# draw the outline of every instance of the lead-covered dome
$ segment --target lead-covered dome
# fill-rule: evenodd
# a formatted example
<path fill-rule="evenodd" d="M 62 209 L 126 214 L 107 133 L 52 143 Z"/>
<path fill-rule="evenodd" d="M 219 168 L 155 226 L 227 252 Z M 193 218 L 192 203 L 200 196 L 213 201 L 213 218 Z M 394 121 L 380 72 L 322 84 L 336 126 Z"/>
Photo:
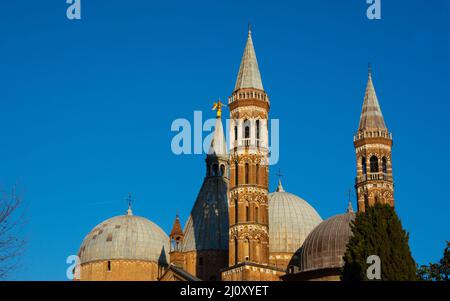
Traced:
<path fill-rule="evenodd" d="M 280 181 L 277 190 L 277 191 L 269 194 L 269 253 L 295 253 L 301 246 L 308 235 L 316 226 L 323 221 L 317 212 L 311 205 L 301 198 L 291 193 L 285 192 Z"/>
<path fill-rule="evenodd" d="M 324 221 L 320 224 L 310 233 L 302 246 L 296 255 L 298 255 L 297 261 L 293 264 L 298 266 L 300 272 L 305 272 L 314 270 L 336 268 L 342 267 L 344 263 L 343 258 L 346 250 L 346 246 L 352 234 L 350 223 L 355 219 L 355 215 L 350 204 L 347 213 L 336 215 Z"/>
<path fill-rule="evenodd" d="M 78 254 L 82 264 L 94 261 L 119 259 L 151 261 L 161 264 L 167 264 L 169 260 L 168 253 L 169 249 L 169 238 L 159 226 L 147 219 L 143 217 L 132 215 L 130 209 L 127 215 L 117 216 L 109 219 L 96 226 L 84 239 Z"/>

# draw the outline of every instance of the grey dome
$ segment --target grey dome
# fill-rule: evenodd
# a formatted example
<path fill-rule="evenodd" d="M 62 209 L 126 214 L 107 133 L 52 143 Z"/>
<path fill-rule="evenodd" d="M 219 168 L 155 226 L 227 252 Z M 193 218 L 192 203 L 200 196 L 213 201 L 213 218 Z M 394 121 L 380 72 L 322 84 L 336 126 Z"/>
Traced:
<path fill-rule="evenodd" d="M 315 228 L 307 237 L 303 245 L 298 252 L 297 263 L 293 259 L 293 264 L 298 266 L 301 272 L 326 268 L 338 268 L 342 267 L 344 263 L 343 258 L 346 250 L 346 246 L 352 234 L 350 223 L 355 219 L 355 214 L 350 208 L 347 213 L 336 215 L 324 221 Z"/>
<path fill-rule="evenodd" d="M 269 252 L 274 253 L 295 253 L 301 246 L 308 235 L 316 226 L 322 222 L 321 218 L 314 208 L 304 200 L 293 194 L 284 191 L 280 182 L 277 191 L 269 194 Z"/>
<path fill-rule="evenodd" d="M 129 214 L 128 215 L 116 216 L 105 221 L 96 226 L 84 239 L 78 254 L 81 260 L 81 264 L 93 261 L 100 260 L 122 259 L 151 261 L 163 264 L 166 264 L 169 260 L 168 253 L 169 249 L 169 238 L 160 227 L 146 218 Z"/>

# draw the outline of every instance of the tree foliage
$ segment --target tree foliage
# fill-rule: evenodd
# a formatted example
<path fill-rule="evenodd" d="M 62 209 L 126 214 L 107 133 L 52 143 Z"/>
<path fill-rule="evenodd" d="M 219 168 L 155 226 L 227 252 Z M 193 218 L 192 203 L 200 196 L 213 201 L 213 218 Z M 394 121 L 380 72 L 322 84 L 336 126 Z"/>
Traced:
<path fill-rule="evenodd" d="M 366 272 L 370 264 L 367 263 L 367 258 L 371 255 L 377 255 L 381 261 L 381 280 L 388 281 L 400 281 L 417 280 L 416 271 L 416 264 L 411 254 L 408 242 L 409 238 L 408 234 L 403 228 L 394 208 L 386 204 L 378 204 L 368 207 L 365 212 L 358 212 L 354 221 L 351 226 L 353 234 L 349 241 L 344 258 L 345 263 L 342 275 L 342 280 L 349 281 L 354 281 L 367 280 L 367 276 Z"/>
<path fill-rule="evenodd" d="M 417 268 L 417 273 L 418 277 L 422 280 L 435 281 L 449 281 L 450 277 L 450 242 L 447 240 L 447 245 L 444 251 L 443 258 L 437 263 L 430 263 L 427 265 L 423 265 Z"/>

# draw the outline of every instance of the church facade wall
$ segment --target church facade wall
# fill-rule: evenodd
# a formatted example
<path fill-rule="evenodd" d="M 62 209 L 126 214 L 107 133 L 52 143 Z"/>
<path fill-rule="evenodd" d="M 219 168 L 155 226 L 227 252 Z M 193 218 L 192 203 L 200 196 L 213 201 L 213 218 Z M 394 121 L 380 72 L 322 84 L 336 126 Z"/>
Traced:
<path fill-rule="evenodd" d="M 163 272 L 163 268 L 154 262 L 135 260 L 123 260 L 119 259 L 117 260 L 103 260 L 90 262 L 82 264 L 79 270 L 79 280 L 82 281 L 156 281 Z"/>
<path fill-rule="evenodd" d="M 287 270 L 287 268 L 294 254 L 295 253 L 290 253 L 280 252 L 274 253 L 270 252 L 269 259 L 269 264 L 276 267 L 280 269 Z"/>

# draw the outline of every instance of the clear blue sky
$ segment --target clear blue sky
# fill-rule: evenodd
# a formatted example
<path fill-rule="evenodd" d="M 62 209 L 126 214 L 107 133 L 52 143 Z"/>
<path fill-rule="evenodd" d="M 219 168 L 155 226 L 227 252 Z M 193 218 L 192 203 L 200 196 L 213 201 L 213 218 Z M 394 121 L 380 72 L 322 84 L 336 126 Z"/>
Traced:
<path fill-rule="evenodd" d="M 353 135 L 357 128 L 367 77 L 367 63 L 372 61 L 374 81 L 386 122 L 394 137 L 393 160 L 396 208 L 405 228 L 410 232 L 410 244 L 414 258 L 419 264 L 438 260 L 449 237 L 450 196 L 447 173 L 450 169 L 449 153 L 450 65 L 450 1 L 382 1 L 382 21 L 368 21 L 365 0 L 339 1 L 120 1 L 82 0 L 82 21 L 68 21 L 65 1 L 1 1 L 0 9 L 0 182 L 5 188 L 17 183 L 24 189 L 29 221 L 26 229 L 29 245 L 20 269 L 13 275 L 15 279 L 38 280 L 65 280 L 66 256 L 76 253 L 84 237 L 97 223 L 127 210 L 124 199 L 129 191 L 135 195 L 134 213 L 150 218 L 168 232 L 177 211 L 185 222 L 202 182 L 204 173 L 204 155 L 176 156 L 170 150 L 172 120 L 179 118 L 193 119 L 193 110 L 204 110 L 204 117 L 212 117 L 211 101 L 218 98 L 227 99 L 233 88 L 247 34 L 247 23 L 252 22 L 254 42 L 265 87 L 271 98 L 271 118 L 280 118 L 280 163 L 271 168 L 271 189 L 275 189 L 277 178 L 274 173 L 281 167 L 285 189 L 302 197 L 312 204 L 324 219 L 346 210 L 347 190 L 354 185 L 355 169 Z"/>

